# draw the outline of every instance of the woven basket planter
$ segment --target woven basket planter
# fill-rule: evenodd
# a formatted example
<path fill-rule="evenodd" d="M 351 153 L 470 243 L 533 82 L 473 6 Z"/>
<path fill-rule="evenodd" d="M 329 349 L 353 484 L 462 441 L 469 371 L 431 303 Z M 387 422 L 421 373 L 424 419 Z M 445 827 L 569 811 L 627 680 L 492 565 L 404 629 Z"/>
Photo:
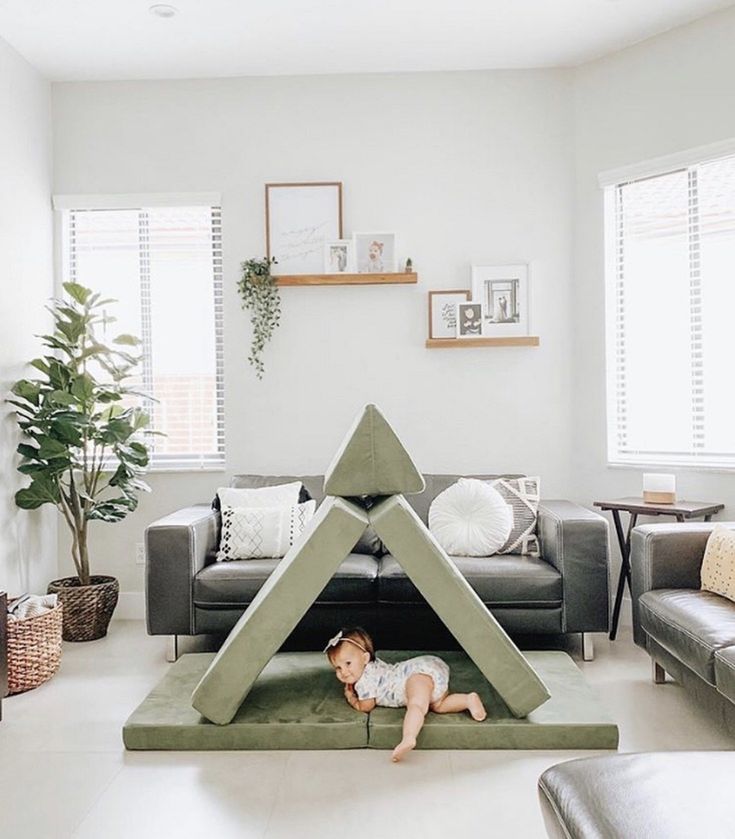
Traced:
<path fill-rule="evenodd" d="M 7 621 L 8 694 L 17 694 L 37 687 L 52 677 L 59 668 L 61 656 L 62 642 L 63 606 L 59 603 L 56 607 L 42 614 L 22 620 L 11 620 Z"/>
<path fill-rule="evenodd" d="M 117 578 L 107 576 L 91 576 L 89 586 L 80 586 L 78 577 L 68 577 L 53 581 L 48 586 L 47 591 L 58 595 L 60 602 L 64 605 L 63 636 L 64 641 L 79 642 L 99 639 L 105 636 L 113 613 L 118 601 L 119 585 Z"/>

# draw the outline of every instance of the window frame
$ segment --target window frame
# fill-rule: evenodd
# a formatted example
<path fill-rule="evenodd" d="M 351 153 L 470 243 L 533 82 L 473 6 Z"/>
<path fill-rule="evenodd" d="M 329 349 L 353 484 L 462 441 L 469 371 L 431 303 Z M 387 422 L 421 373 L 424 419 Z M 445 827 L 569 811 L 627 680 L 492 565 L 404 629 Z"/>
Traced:
<path fill-rule="evenodd" d="M 54 214 L 54 255 L 55 295 L 63 295 L 63 284 L 69 277 L 69 244 L 67 240 L 68 220 L 70 211 L 138 210 L 172 207 L 208 207 L 217 213 L 219 220 L 218 244 L 213 274 L 213 304 L 215 356 L 216 451 L 210 456 L 200 453 L 191 457 L 153 453 L 146 471 L 157 474 L 191 472 L 226 472 L 226 443 L 224 385 L 225 380 L 224 359 L 224 307 L 221 194 L 217 192 L 200 193 L 136 193 L 114 194 L 76 194 L 54 195 L 52 199 Z M 200 461 L 197 465 L 196 456 Z"/>
<path fill-rule="evenodd" d="M 642 467 L 659 468 L 674 468 L 678 470 L 729 473 L 735 471 L 735 454 L 718 461 L 716 455 L 691 453 L 663 454 L 657 458 L 653 452 L 622 452 L 617 440 L 619 427 L 615 416 L 620 408 L 617 385 L 618 355 L 617 351 L 619 322 L 616 316 L 619 286 L 617 254 L 618 237 L 616 192 L 619 188 L 635 182 L 686 170 L 691 191 L 693 175 L 696 189 L 696 167 L 722 159 L 735 157 L 735 138 L 599 173 L 598 184 L 603 190 L 605 322 L 606 410 L 606 461 L 609 468 L 638 469 Z M 690 241 L 689 252 L 691 261 L 692 246 Z M 695 204 L 699 194 L 695 192 Z"/>

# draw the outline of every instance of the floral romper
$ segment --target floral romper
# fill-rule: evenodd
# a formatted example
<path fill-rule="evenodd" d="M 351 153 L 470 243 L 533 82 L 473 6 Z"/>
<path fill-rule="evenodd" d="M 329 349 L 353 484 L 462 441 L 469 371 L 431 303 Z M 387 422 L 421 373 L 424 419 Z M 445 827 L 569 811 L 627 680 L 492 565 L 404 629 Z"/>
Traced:
<path fill-rule="evenodd" d="M 449 666 L 441 659 L 432 655 L 423 655 L 392 664 L 376 659 L 367 663 L 361 676 L 354 686 L 358 699 L 375 699 L 378 706 L 389 707 L 406 707 L 406 683 L 409 677 L 416 674 L 424 674 L 433 678 L 434 686 L 431 697 L 431 702 L 435 702 L 442 698 L 449 688 Z"/>

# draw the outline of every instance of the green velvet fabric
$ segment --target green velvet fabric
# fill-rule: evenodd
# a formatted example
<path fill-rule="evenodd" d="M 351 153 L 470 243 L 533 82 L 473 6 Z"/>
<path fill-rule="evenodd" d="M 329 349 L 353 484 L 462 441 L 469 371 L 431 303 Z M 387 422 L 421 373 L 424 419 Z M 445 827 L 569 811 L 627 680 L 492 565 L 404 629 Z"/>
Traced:
<path fill-rule="evenodd" d="M 325 475 L 324 490 L 327 495 L 349 497 L 421 493 L 425 487 L 424 479 L 395 433 L 375 405 L 368 404 L 356 419 L 343 441 Z"/>
<path fill-rule="evenodd" d="M 365 511 L 353 503 L 337 498 L 326 498 L 299 541 L 278 564 L 231 632 L 208 669 L 194 689 L 191 699 L 193 707 L 213 723 L 225 724 L 230 722 L 263 669 L 312 604 L 362 534 L 368 523 Z"/>
<path fill-rule="evenodd" d="M 129 718 L 123 730 L 123 741 L 128 750 L 215 750 L 393 748 L 400 739 L 403 709 L 377 708 L 369 715 L 354 711 L 343 698 L 342 688 L 323 653 L 278 653 L 265 667 L 229 725 L 213 725 L 191 707 L 190 693 L 215 656 L 211 653 L 183 655 Z M 419 749 L 615 749 L 619 733 L 569 657 L 561 652 L 527 652 L 526 656 L 551 690 L 552 698 L 524 720 L 515 719 L 473 663 L 461 652 L 437 652 L 450 666 L 450 690 L 457 692 L 477 691 L 482 696 L 489 713 L 488 720 L 478 724 L 468 714 L 428 715 L 417 744 Z M 413 652 L 379 652 L 380 657 L 391 662 L 418 654 Z"/>
<path fill-rule="evenodd" d="M 516 717 L 524 717 L 547 700 L 550 694 L 543 682 L 480 599 L 404 498 L 397 495 L 377 503 L 369 512 L 370 522 L 379 537 L 424 597 Z"/>
<path fill-rule="evenodd" d="M 361 748 L 367 746 L 367 717 L 353 710 L 344 699 L 341 688 L 325 655 L 317 653 L 277 654 L 264 669 L 229 725 L 215 725 L 204 718 L 191 706 L 191 692 L 215 657 L 212 653 L 183 655 L 127 721 L 123 730 L 124 745 L 131 750 L 209 750 L 330 749 Z"/>
<path fill-rule="evenodd" d="M 566 653 L 555 651 L 526 652 L 525 657 L 549 689 L 552 697 L 522 720 L 512 715 L 496 690 L 485 680 L 477 667 L 464 653 L 453 651 L 437 653 L 450 665 L 450 691 L 464 693 L 472 691 L 479 692 L 489 716 L 482 724 L 472 720 L 469 714 L 429 714 L 417 741 L 417 748 L 428 749 L 616 749 L 618 744 L 618 730 L 585 681 L 583 675 Z M 401 740 L 403 709 L 377 708 L 369 715 L 369 748 L 391 749 Z M 386 661 L 393 662 L 422 653 L 389 651 L 378 655 Z"/>

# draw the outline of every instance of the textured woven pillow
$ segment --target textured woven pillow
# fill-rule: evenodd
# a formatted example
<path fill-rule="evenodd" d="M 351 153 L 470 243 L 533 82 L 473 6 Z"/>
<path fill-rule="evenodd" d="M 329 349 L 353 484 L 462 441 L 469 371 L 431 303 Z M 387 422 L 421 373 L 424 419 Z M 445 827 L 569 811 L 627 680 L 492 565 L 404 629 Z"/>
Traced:
<path fill-rule="evenodd" d="M 735 602 L 735 531 L 718 524 L 713 530 L 708 539 L 701 568 L 701 588 L 716 593 Z"/>
<path fill-rule="evenodd" d="M 462 478 L 438 495 L 431 504 L 428 519 L 430 531 L 448 554 L 458 556 L 490 556 L 505 544 L 511 531 L 513 521 L 511 509 L 496 489 L 486 482 L 475 479 Z"/>
<path fill-rule="evenodd" d="M 222 529 L 217 561 L 263 558 L 279 558 L 285 556 L 289 549 L 303 532 L 316 511 L 316 501 L 312 500 L 307 502 L 287 507 L 251 507 L 247 508 L 226 506 L 222 507 Z"/>
<path fill-rule="evenodd" d="M 497 490 L 512 510 L 513 520 L 511 532 L 505 544 L 498 550 L 498 554 L 519 554 L 540 557 L 540 547 L 537 535 L 537 521 L 540 498 L 540 477 L 524 477 L 499 479 L 489 482 L 493 488 Z"/>
<path fill-rule="evenodd" d="M 223 508 L 226 506 L 242 508 L 269 507 L 283 507 L 297 505 L 300 500 L 302 484 L 299 480 L 291 483 L 257 488 L 243 488 L 223 487 L 217 488 L 217 495 Z"/>

